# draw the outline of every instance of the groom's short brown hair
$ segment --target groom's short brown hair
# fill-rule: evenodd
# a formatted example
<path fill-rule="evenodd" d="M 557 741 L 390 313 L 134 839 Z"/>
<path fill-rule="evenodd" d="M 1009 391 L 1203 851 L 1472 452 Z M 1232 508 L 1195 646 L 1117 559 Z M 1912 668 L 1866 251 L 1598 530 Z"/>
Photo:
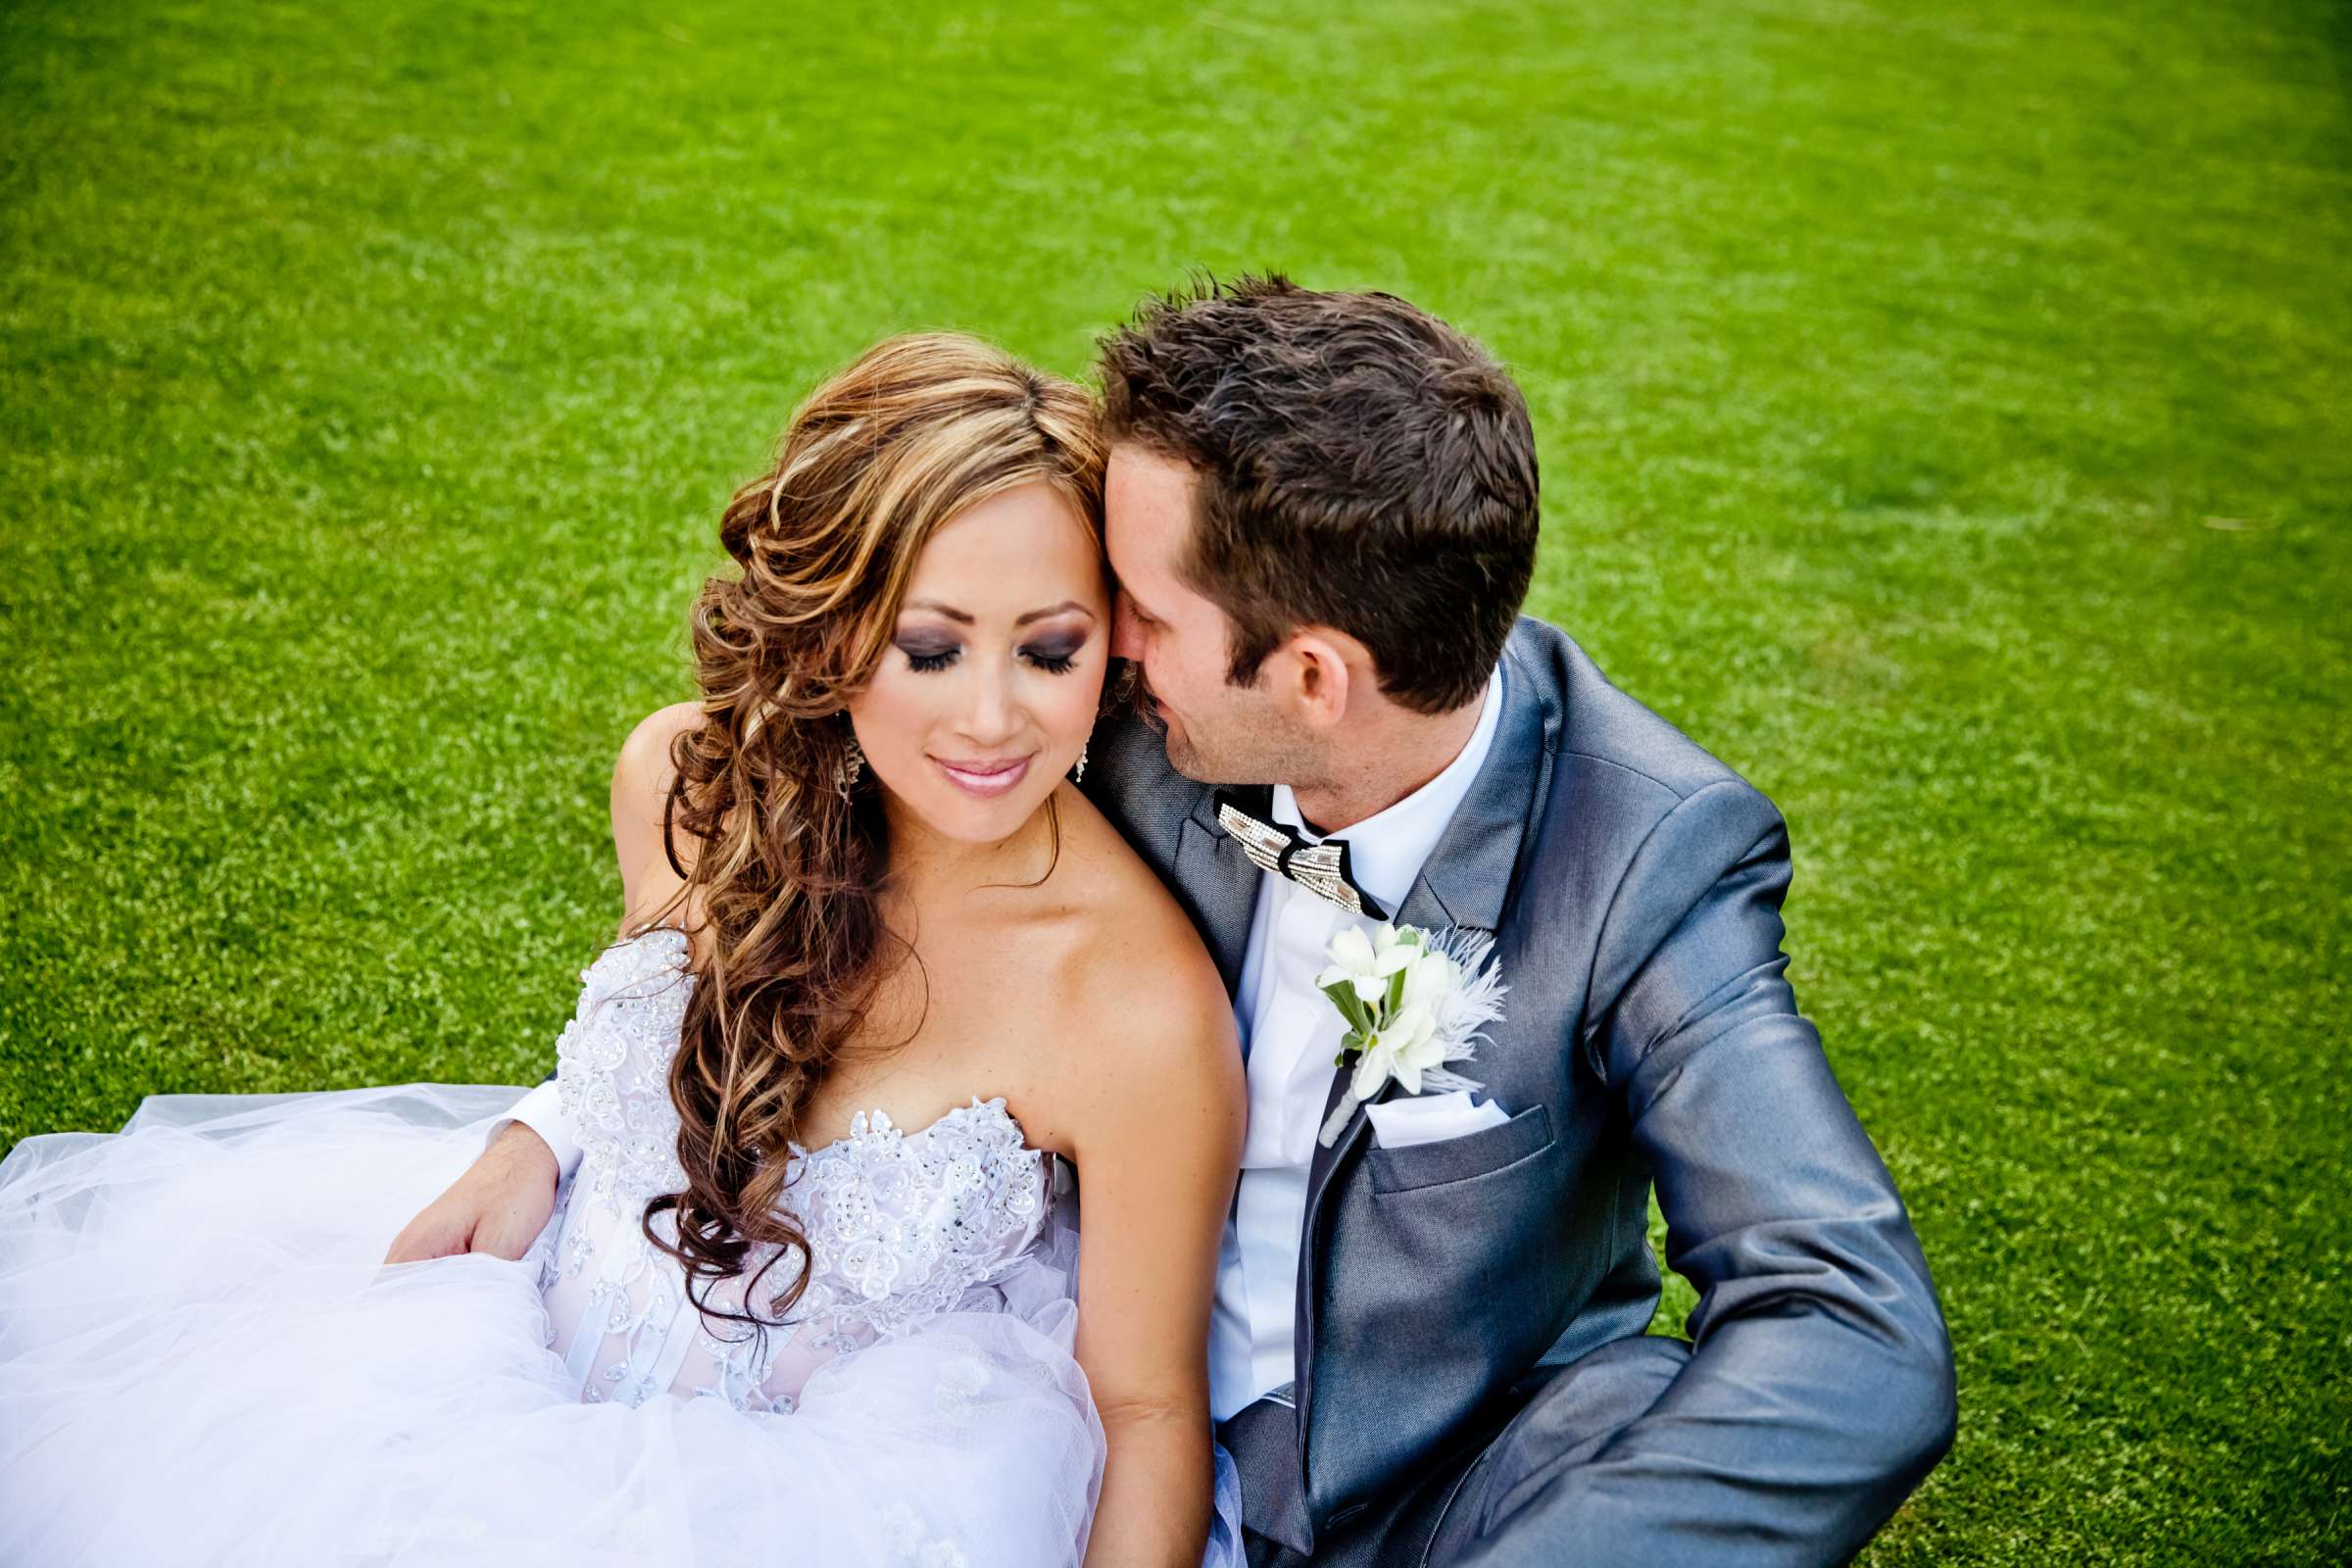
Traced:
<path fill-rule="evenodd" d="M 1537 457 L 1526 404 L 1507 371 L 1473 340 L 1401 299 L 1385 293 L 1307 291 L 1278 273 L 1213 280 L 1151 300 L 1100 342 L 1107 435 L 1191 466 L 1199 480 L 1190 547 L 1181 560 L 1190 584 L 1221 607 L 1231 626 L 1231 680 L 1249 685 L 1267 655 L 1300 624 L 1328 624 L 1363 642 L 1376 662 L 1383 692 L 1419 712 L 1445 712 L 1478 698 L 1512 627 L 1533 574 L 1539 520 Z"/>

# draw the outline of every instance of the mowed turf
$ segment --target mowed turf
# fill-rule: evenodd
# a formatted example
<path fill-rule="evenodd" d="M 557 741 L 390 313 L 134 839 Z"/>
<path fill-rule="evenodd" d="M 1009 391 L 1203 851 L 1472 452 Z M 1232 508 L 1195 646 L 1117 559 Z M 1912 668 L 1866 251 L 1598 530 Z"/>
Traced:
<path fill-rule="evenodd" d="M 2341 1557 L 2352 1535 L 2346 1053 L 2352 439 L 2352 128 L 2340 6 L 1658 2 L 1516 8 L 1366 2 L 1348 6 L 204 6 L 16 4 L 0 17 L 0 247 L 7 282 L 0 415 L 0 1137 L 119 1125 L 148 1091 L 289 1091 L 411 1080 L 535 1083 L 618 901 L 605 808 L 612 753 L 636 716 L 687 693 L 682 612 L 715 556 L 712 520 L 816 376 L 894 329 L 958 325 L 1077 373 L 1098 331 L 1191 268 L 1281 267 L 1308 284 L 1392 289 L 1478 333 L 1521 377 L 1543 445 L 1546 540 L 1531 608 L 1781 804 L 1795 846 L 1789 974 L 1924 1239 L 1958 1351 L 1961 1437 L 1865 1563 L 2304 1563 Z"/>

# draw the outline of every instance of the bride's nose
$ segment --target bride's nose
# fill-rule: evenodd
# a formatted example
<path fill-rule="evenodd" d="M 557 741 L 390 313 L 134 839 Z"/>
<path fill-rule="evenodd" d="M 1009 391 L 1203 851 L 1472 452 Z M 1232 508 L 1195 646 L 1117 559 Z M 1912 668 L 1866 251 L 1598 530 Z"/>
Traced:
<path fill-rule="evenodd" d="M 1013 674 L 1006 662 L 973 661 L 972 676 L 967 685 L 959 728 L 976 747 L 995 747 L 1014 737 L 1020 726 L 1020 715 L 1013 686 Z"/>

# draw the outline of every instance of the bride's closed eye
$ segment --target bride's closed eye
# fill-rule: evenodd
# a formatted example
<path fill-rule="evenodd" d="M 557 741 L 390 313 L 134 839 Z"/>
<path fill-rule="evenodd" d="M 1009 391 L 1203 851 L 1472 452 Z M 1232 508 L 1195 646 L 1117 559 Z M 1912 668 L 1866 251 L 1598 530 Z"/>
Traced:
<path fill-rule="evenodd" d="M 1057 675 L 1070 673 L 1075 667 L 1075 655 L 1084 644 L 1085 638 L 1027 645 L 1018 652 L 1026 662 L 1045 672 Z M 897 644 L 907 659 L 909 668 L 918 672 L 932 672 L 946 669 L 954 663 L 961 652 L 960 645 L 903 642 Z"/>

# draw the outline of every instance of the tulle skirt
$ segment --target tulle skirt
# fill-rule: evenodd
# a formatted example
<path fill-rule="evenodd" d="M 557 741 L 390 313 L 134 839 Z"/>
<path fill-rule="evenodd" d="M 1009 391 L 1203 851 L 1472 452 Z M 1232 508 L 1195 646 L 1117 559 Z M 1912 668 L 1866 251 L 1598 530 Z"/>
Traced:
<path fill-rule="evenodd" d="M 35 1135 L 0 1160 L 0 1564 L 910 1564 L 922 1568 L 1075 1564 L 1083 1554 L 1102 1457 L 1102 1436 L 1075 1359 L 1074 1233 L 1004 1293 L 1007 1310 L 946 1312 L 903 1336 L 846 1353 L 813 1373 L 790 1414 L 743 1410 L 717 1396 L 587 1402 L 550 1343 L 543 1293 L 572 1184 L 522 1259 L 474 1254 L 384 1266 L 398 1231 L 474 1160 L 491 1126 L 522 1093 L 514 1087 L 414 1084 L 285 1096 L 149 1096 L 120 1133 Z M 1239 1564 L 1239 1485 L 1216 1449 L 1217 1511 L 1204 1563 Z"/>

